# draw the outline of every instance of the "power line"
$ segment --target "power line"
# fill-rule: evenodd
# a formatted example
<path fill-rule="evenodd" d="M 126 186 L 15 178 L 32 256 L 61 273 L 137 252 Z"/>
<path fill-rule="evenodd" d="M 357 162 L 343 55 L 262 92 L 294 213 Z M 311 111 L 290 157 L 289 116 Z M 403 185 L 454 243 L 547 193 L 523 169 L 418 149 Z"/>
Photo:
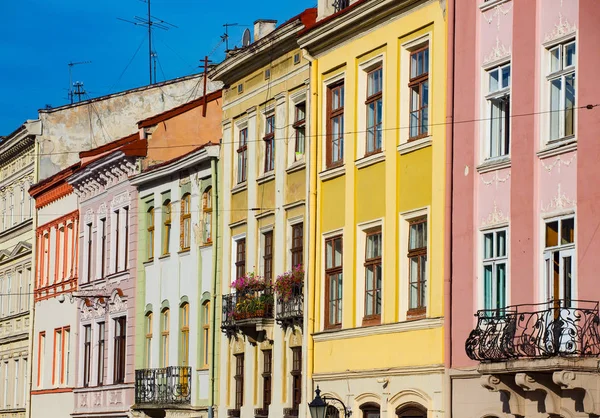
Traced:
<path fill-rule="evenodd" d="M 113 90 L 117 85 L 137 55 L 143 44 L 146 37 L 142 37 L 141 41 L 132 57 L 121 73 L 119 77 L 115 83 L 109 88 L 109 92 L 112 92 Z"/>
<path fill-rule="evenodd" d="M 212 212 L 252 212 L 263 211 L 261 212 L 276 210 L 280 209 L 275 207 L 271 208 L 255 207 L 253 208 L 229 209 L 221 209 L 217 210 L 213 209 Z M 44 219 L 47 216 L 64 216 L 64 213 L 46 213 L 46 211 L 43 215 Z M 205 209 L 190 209 L 189 212 L 197 213 L 195 212 L 203 213 Z M 4 216 L 8 218 L 15 217 L 20 217 L 20 214 L 5 214 Z M 139 215 L 148 213 L 143 210 L 141 211 L 137 211 L 135 212 L 129 211 L 129 213 L 134 213 Z M 42 228 L 44 224 L 38 226 Z M 3 217 L 0 215 L 0 219 Z"/>

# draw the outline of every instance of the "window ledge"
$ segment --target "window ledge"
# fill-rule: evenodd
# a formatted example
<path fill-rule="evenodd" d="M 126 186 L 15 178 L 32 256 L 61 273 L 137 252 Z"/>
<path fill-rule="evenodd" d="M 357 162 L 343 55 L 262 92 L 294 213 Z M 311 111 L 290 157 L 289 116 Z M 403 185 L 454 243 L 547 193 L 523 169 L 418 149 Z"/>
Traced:
<path fill-rule="evenodd" d="M 438 328 L 444 325 L 444 318 L 424 318 L 422 319 L 413 319 L 395 323 L 345 329 L 329 329 L 319 332 L 313 334 L 314 341 L 318 343 L 322 342 L 362 337 L 373 335 L 377 335 L 394 333 L 407 332 L 421 330 Z"/>
<path fill-rule="evenodd" d="M 305 160 L 304 159 L 296 161 L 286 169 L 286 172 L 289 174 L 294 172 L 299 171 L 305 168 L 306 166 Z"/>
<path fill-rule="evenodd" d="M 321 181 L 325 181 L 330 180 L 343 175 L 345 174 L 345 165 L 343 164 L 337 167 L 328 169 L 319 173 L 319 178 L 320 176 Z"/>
<path fill-rule="evenodd" d="M 106 276 L 105 277 L 106 280 L 110 280 L 127 275 L 129 273 L 129 269 L 125 269 L 114 273 L 112 273 Z"/>
<path fill-rule="evenodd" d="M 154 258 L 147 260 L 142 262 L 143 265 L 146 266 L 150 266 L 154 264 Z"/>
<path fill-rule="evenodd" d="M 484 12 L 493 8 L 496 6 L 506 2 L 509 0 L 491 0 L 483 3 L 479 5 L 480 11 Z"/>
<path fill-rule="evenodd" d="M 274 170 L 269 172 L 268 172 L 257 178 L 257 180 L 256 180 L 258 184 L 262 184 L 275 179 L 275 174 Z"/>
<path fill-rule="evenodd" d="M 256 219 L 261 219 L 275 214 L 275 211 L 273 210 L 269 210 L 262 212 L 254 214 Z"/>
<path fill-rule="evenodd" d="M 204 248 L 211 247 L 213 244 L 211 240 L 210 242 L 206 242 L 201 244 L 200 247 L 200 248 Z"/>
<path fill-rule="evenodd" d="M 417 140 L 405 142 L 406 143 L 401 144 L 397 147 L 397 151 L 402 155 L 424 148 L 428 147 L 432 145 L 432 136 L 428 136 Z"/>
<path fill-rule="evenodd" d="M 234 194 L 238 193 L 247 189 L 247 182 L 245 181 L 241 183 L 239 183 L 236 185 L 231 189 L 231 193 Z"/>
<path fill-rule="evenodd" d="M 503 169 L 511 167 L 511 163 L 510 156 L 505 156 L 489 159 L 485 161 L 476 167 L 476 170 L 481 174 L 492 171 L 497 170 Z"/>
<path fill-rule="evenodd" d="M 176 254 L 181 255 L 186 255 L 190 253 L 190 248 L 185 248 L 187 249 L 183 249 L 177 252 L 179 253 Z"/>
<path fill-rule="evenodd" d="M 560 140 L 547 143 L 546 147 L 537 152 L 536 155 L 541 159 L 543 159 L 561 154 L 577 150 L 577 141 L 575 137 L 568 137 Z"/>
<path fill-rule="evenodd" d="M 376 153 L 359 159 L 354 161 L 355 165 L 358 169 L 361 169 L 380 162 L 385 161 L 385 154 L 383 150 L 380 151 Z"/>
<path fill-rule="evenodd" d="M 169 253 L 165 254 L 164 254 L 157 258 L 160 260 L 171 258 L 170 257 L 171 254 Z"/>

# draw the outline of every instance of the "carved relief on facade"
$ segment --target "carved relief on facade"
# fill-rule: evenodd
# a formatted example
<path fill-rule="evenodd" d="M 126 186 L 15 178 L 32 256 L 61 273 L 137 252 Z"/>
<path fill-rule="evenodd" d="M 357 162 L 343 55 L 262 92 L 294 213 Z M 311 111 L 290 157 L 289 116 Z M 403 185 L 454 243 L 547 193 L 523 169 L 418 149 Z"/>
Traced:
<path fill-rule="evenodd" d="M 575 24 L 571 24 L 566 17 L 563 16 L 563 14 L 559 12 L 559 19 L 550 33 L 546 33 L 544 38 L 544 42 L 551 42 L 558 39 L 565 37 L 576 32 L 577 28 Z"/>
<path fill-rule="evenodd" d="M 552 173 L 555 168 L 558 174 L 562 173 L 561 172 L 561 167 L 570 167 L 576 160 L 577 156 L 575 153 L 570 156 L 570 158 L 566 155 L 559 155 L 553 159 L 541 160 L 541 164 L 544 169 L 548 174 Z"/>
<path fill-rule="evenodd" d="M 570 208 L 574 208 L 576 206 L 576 202 L 575 198 L 572 199 L 567 196 L 565 192 L 562 191 L 562 187 L 560 181 L 557 186 L 557 191 L 556 195 L 551 198 L 549 202 L 545 203 L 541 201 L 541 211 L 545 213 L 550 212 L 558 211 Z"/>
<path fill-rule="evenodd" d="M 131 197 L 129 191 L 125 191 L 125 192 L 119 194 L 115 196 L 114 197 L 111 202 L 111 208 L 118 208 L 123 206 L 127 206 L 130 202 L 131 201 Z"/>
<path fill-rule="evenodd" d="M 118 294 L 116 294 L 109 303 L 109 311 L 110 313 L 121 312 L 125 311 L 128 309 L 128 305 L 127 300 L 125 300 Z"/>

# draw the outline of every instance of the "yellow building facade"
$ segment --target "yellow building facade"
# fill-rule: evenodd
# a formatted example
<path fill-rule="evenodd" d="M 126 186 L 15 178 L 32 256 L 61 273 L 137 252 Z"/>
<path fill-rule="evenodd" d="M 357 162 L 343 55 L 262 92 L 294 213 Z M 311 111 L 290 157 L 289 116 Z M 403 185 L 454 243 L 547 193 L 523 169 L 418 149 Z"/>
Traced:
<path fill-rule="evenodd" d="M 353 416 L 376 417 L 442 417 L 444 408 L 444 326 L 443 311 L 444 263 L 446 56 L 446 26 L 444 1 L 377 0 L 331 1 L 319 0 L 317 23 L 300 35 L 299 43 L 311 65 L 310 197 L 317 196 L 311 203 L 307 306 L 307 360 L 308 390 L 314 390 L 318 385 L 325 395 L 337 397 L 353 410 Z"/>
<path fill-rule="evenodd" d="M 218 245 L 222 248 L 221 277 L 221 329 L 225 334 L 220 345 L 218 417 L 294 417 L 307 415 L 306 400 L 303 388 L 306 383 L 303 365 L 306 358 L 303 327 L 303 274 L 295 275 L 302 279 L 285 295 L 275 289 L 278 276 L 286 272 L 301 272 L 306 258 L 305 244 L 307 180 L 307 143 L 310 67 L 297 45 L 297 34 L 316 19 L 316 9 L 310 9 L 277 27 L 274 21 L 258 20 L 254 25 L 254 40 L 239 48 L 228 52 L 227 58 L 214 69 L 212 78 L 223 82 L 223 116 L 219 206 L 224 209 L 220 215 Z"/>

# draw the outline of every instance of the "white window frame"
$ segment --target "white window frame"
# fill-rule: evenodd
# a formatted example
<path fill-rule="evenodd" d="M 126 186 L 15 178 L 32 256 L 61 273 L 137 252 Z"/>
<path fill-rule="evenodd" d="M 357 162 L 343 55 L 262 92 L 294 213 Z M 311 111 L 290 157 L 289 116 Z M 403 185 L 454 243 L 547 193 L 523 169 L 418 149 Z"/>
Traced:
<path fill-rule="evenodd" d="M 309 123 L 309 106 L 310 102 L 307 89 L 302 89 L 302 90 L 290 96 L 289 103 L 289 119 L 291 122 L 290 127 L 295 123 L 296 106 L 302 103 L 305 103 L 305 137 L 304 141 L 305 151 L 303 154 L 297 156 L 295 152 L 296 146 L 296 129 L 290 129 L 290 136 L 288 141 L 287 154 L 287 167 L 297 164 L 299 165 L 305 162 L 305 157 L 307 152 L 309 131 L 308 127 Z"/>
<path fill-rule="evenodd" d="M 577 300 L 578 290 L 576 241 L 577 243 L 577 218 L 575 212 L 572 211 L 542 219 L 540 231 L 541 237 L 541 241 L 542 255 L 540 272 L 542 277 L 541 283 L 542 289 L 542 301 L 549 301 L 552 299 L 553 285 L 549 280 L 547 266 L 551 259 L 551 255 L 558 251 L 559 255 L 560 269 L 560 273 L 562 276 L 562 262 L 565 257 L 572 257 L 572 268 L 571 272 L 573 277 L 571 285 L 571 300 Z M 559 221 L 558 234 L 558 241 L 559 245 L 546 248 L 545 241 L 546 224 L 554 221 Z M 561 224 L 562 220 L 574 218 L 574 238 L 572 243 L 560 245 L 562 231 Z M 559 293 L 560 299 L 564 299 L 564 278 L 559 278 Z"/>
<path fill-rule="evenodd" d="M 385 236 L 384 217 L 367 222 L 359 223 L 356 228 L 356 282 L 356 305 L 355 318 L 356 326 L 361 326 L 365 315 L 365 299 L 366 277 L 365 267 L 366 241 L 367 234 L 372 230 L 377 228 L 381 228 L 382 244 L 381 264 L 382 276 L 382 286 L 381 293 L 382 297 L 381 304 L 381 323 L 385 322 L 385 305 L 384 301 L 385 283 Z"/>
<path fill-rule="evenodd" d="M 510 60 L 495 63 L 491 66 L 484 68 L 483 82 L 485 90 L 487 93 L 484 97 L 484 106 L 483 113 L 487 121 L 484 125 L 485 129 L 482 136 L 484 138 L 481 150 L 481 161 L 488 161 L 505 158 L 510 155 L 510 142 L 512 125 L 510 121 L 511 110 L 510 106 L 512 75 L 512 62 Z M 509 124 L 509 129 L 507 133 L 502 128 L 502 136 L 498 138 L 501 144 L 494 144 L 499 150 L 498 155 L 492 155 L 492 131 L 494 120 L 492 120 L 493 114 L 492 109 L 493 103 L 501 100 L 508 97 L 509 108 L 507 114 L 503 118 L 508 118 Z M 491 72 L 498 72 L 499 78 L 499 85 L 496 89 L 492 90 L 491 81 Z M 502 70 L 509 67 L 509 80 L 506 86 L 503 86 Z M 508 139 L 508 152 L 504 153 L 505 146 Z M 498 122 L 499 125 L 503 125 L 505 120 L 501 118 Z"/>
<path fill-rule="evenodd" d="M 383 105 L 382 120 L 382 142 L 381 153 L 385 152 L 385 128 L 386 124 L 385 117 L 386 113 L 385 109 L 386 89 L 385 76 L 386 78 L 385 53 L 381 53 L 373 57 L 360 63 L 358 67 L 358 91 L 357 118 L 358 134 L 356 137 L 357 142 L 356 147 L 357 158 L 365 157 L 366 152 L 367 130 L 367 112 L 365 102 L 367 97 L 368 72 L 380 66 L 382 70 L 382 101 Z"/>
<path fill-rule="evenodd" d="M 502 225 L 491 228 L 481 229 L 479 237 L 479 264 L 478 268 L 480 276 L 480 281 L 478 294 L 480 295 L 478 305 L 480 309 L 497 309 L 506 307 L 500 307 L 496 306 L 486 307 L 485 302 L 486 297 L 485 290 L 485 267 L 492 265 L 492 305 L 494 305 L 498 291 L 497 286 L 496 269 L 496 265 L 501 263 L 505 264 L 505 304 L 507 307 L 510 303 L 510 282 L 509 278 L 510 272 L 509 262 L 510 258 L 510 251 L 509 230 L 508 225 Z M 497 236 L 498 232 L 505 232 L 505 256 L 501 257 L 496 257 L 497 249 Z M 485 259 L 485 235 L 493 233 L 493 240 L 492 257 Z"/>

